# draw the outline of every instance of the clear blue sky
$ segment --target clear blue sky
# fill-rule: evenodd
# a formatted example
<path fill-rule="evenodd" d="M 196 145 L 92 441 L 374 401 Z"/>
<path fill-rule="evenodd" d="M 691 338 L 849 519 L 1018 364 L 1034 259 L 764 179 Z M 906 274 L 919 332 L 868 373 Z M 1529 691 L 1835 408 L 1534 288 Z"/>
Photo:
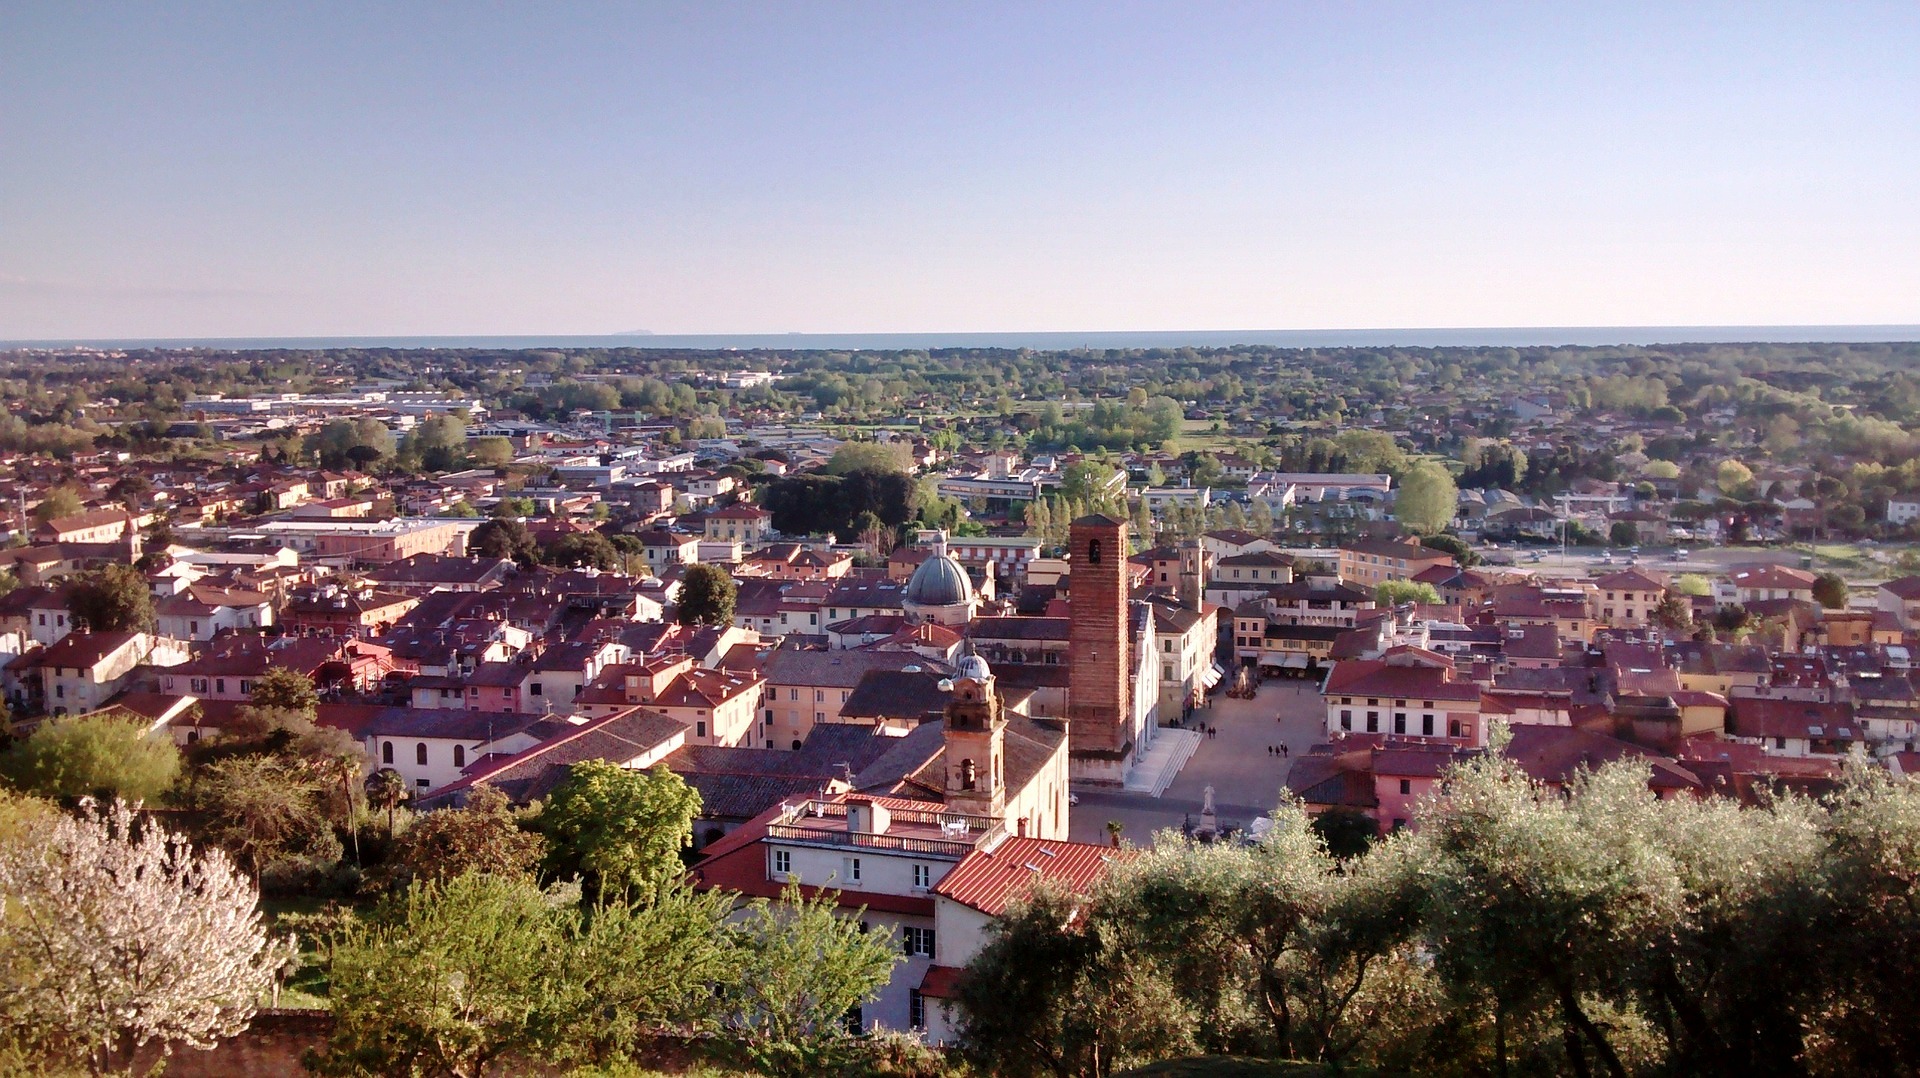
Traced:
<path fill-rule="evenodd" d="M 740 4 L 91 4 L 10 0 L 0 7 L 0 339 L 83 336 L 977 331 L 1920 322 L 1920 3 L 1484 5 L 1320 3 Z"/>

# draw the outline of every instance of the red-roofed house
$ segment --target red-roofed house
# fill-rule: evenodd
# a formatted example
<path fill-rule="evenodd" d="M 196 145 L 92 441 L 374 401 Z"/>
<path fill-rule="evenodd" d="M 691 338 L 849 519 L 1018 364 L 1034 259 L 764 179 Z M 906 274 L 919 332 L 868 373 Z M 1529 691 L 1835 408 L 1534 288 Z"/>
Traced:
<path fill-rule="evenodd" d="M 1654 611 L 1664 599 L 1667 592 L 1667 583 L 1661 576 L 1636 568 L 1630 568 L 1602 576 L 1594 581 L 1601 620 L 1615 627 L 1634 627 L 1648 624 Z"/>
<path fill-rule="evenodd" d="M 1813 603 L 1813 587 L 1816 577 L 1812 572 L 1776 565 L 1741 566 L 1731 571 L 1716 590 L 1716 597 L 1723 603 L 1748 604 L 1759 601 L 1778 599 L 1792 599 Z"/>
<path fill-rule="evenodd" d="M 1026 895 L 1036 881 L 1043 879 L 1087 895 L 1115 863 L 1138 855 L 1138 850 L 1083 843 L 1011 837 L 991 849 L 980 848 L 967 856 L 934 887 L 935 954 L 916 988 L 909 991 L 909 1022 L 929 1044 L 947 1044 L 957 1040 L 957 1023 L 950 1009 L 959 974 L 987 942 L 989 927 L 1014 901 Z"/>
<path fill-rule="evenodd" d="M 1424 738 L 1477 747 L 1485 745 L 1481 687 L 1458 676 L 1450 658 L 1419 648 L 1397 647 L 1379 659 L 1344 660 L 1335 664 L 1321 688 L 1329 735 L 1336 739 L 1347 733 L 1384 733 L 1403 737 Z"/>
<path fill-rule="evenodd" d="M 921 985 L 939 955 L 950 965 L 963 964 L 977 946 L 978 928 L 963 934 L 961 947 L 939 948 L 935 891 L 961 864 L 973 863 L 969 873 L 957 878 L 952 893 L 967 907 L 994 911 L 1017 891 L 1005 863 L 971 861 L 978 855 L 1009 847 L 1045 857 L 1038 849 L 1081 850 L 1067 840 L 1066 743 L 1063 731 L 1040 743 L 1028 732 L 1009 733 L 1009 719 L 984 661 L 972 656 L 954 685 L 940 736 L 938 756 L 928 760 L 912 784 L 879 788 L 927 790 L 925 800 L 857 792 L 783 802 L 709 845 L 692 873 L 696 887 L 728 889 L 745 898 L 778 898 L 790 884 L 808 895 L 831 889 L 842 911 L 861 911 L 862 926 L 891 932 L 906 956 L 876 1000 L 856 1015 L 858 1028 L 925 1029 L 929 1024 Z M 1070 879 L 1084 875 L 1084 866 L 1063 872 Z"/>
<path fill-rule="evenodd" d="M 735 540 L 750 544 L 764 541 L 771 531 L 772 513 L 757 506 L 742 503 L 707 512 L 704 521 L 704 536 L 710 540 Z"/>
<path fill-rule="evenodd" d="M 1877 597 L 1879 609 L 1894 615 L 1901 629 L 1909 631 L 1920 630 L 1920 576 L 1907 576 L 1888 581 L 1879 587 Z"/>

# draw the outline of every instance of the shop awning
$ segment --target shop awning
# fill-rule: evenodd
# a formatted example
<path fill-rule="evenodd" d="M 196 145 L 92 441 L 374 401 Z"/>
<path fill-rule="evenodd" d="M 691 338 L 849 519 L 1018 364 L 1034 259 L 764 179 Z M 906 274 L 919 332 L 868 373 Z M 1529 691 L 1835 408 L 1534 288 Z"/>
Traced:
<path fill-rule="evenodd" d="M 1217 685 L 1225 676 L 1225 672 L 1217 662 L 1201 673 L 1201 681 L 1204 688 L 1210 689 Z"/>

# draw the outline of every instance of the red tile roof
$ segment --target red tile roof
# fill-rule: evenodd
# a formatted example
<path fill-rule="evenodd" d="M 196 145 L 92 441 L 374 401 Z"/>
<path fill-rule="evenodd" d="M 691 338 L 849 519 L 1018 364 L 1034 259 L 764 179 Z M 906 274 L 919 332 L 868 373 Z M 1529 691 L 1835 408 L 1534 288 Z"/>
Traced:
<path fill-rule="evenodd" d="M 1906 576 L 1887 581 L 1879 587 L 1901 599 L 1920 599 L 1920 576 Z"/>
<path fill-rule="evenodd" d="M 965 970 L 960 967 L 929 965 L 918 988 L 922 996 L 939 999 L 951 999 L 957 996 L 957 986 Z"/>
<path fill-rule="evenodd" d="M 1430 699 L 1479 702 L 1481 693 L 1478 686 L 1470 682 L 1451 680 L 1450 670 L 1432 667 L 1392 665 L 1385 660 L 1344 660 L 1337 663 L 1329 675 L 1323 694 Z"/>
<path fill-rule="evenodd" d="M 1043 878 L 1062 883 L 1079 893 L 1089 891 L 1105 873 L 1110 864 L 1135 854 L 1103 845 L 1032 838 L 1009 838 L 990 851 L 978 850 L 961 861 L 934 889 L 934 893 L 992 916 L 999 916 L 1011 902 L 1025 893 L 1035 880 Z"/>

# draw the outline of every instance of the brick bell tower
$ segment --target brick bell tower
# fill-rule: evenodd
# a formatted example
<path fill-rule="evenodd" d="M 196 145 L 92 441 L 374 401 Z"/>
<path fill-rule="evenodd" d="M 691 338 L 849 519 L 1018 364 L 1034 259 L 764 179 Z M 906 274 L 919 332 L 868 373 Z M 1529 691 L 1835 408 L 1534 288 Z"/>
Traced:
<path fill-rule="evenodd" d="M 1128 623 L 1129 603 L 1127 565 L 1129 552 L 1127 523 L 1099 513 L 1075 519 L 1070 526 L 1069 675 L 1067 716 L 1071 765 L 1076 778 L 1117 784 L 1124 781 L 1134 747 L 1131 730 L 1132 703 L 1129 670 Z"/>

